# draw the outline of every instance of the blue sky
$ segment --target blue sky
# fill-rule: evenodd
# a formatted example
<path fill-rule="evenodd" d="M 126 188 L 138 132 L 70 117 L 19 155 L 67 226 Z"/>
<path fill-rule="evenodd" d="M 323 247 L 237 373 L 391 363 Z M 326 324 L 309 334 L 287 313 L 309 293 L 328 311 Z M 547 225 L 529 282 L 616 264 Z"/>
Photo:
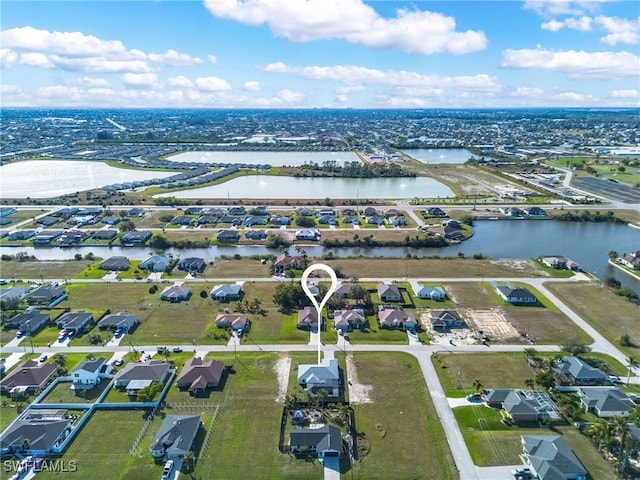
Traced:
<path fill-rule="evenodd" d="M 128 1 L 1 1 L 0 106 L 58 107 L 363 108 L 619 107 L 640 107 L 640 4 L 636 1 L 565 1 L 561 0 L 487 1 L 282 0 Z"/>

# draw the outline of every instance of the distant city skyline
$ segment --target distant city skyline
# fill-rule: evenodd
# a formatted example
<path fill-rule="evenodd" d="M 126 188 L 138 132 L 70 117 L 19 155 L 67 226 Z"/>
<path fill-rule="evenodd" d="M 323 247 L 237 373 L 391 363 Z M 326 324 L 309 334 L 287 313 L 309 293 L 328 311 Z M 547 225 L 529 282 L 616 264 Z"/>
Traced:
<path fill-rule="evenodd" d="M 0 45 L 0 107 L 20 107 L 378 108 L 640 107 L 640 10 L 636 1 L 428 1 L 296 0 L 117 1 L 7 1 L 2 1 Z"/>

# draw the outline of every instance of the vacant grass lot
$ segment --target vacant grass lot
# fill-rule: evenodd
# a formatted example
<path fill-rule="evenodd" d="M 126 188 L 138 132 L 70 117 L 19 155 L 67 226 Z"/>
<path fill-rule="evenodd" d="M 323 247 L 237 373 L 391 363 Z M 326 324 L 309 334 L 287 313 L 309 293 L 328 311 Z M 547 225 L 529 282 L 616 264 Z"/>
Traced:
<path fill-rule="evenodd" d="M 357 439 L 368 447 L 368 454 L 356 462 L 352 478 L 365 480 L 384 479 L 451 479 L 458 478 L 442 427 L 438 420 L 417 361 L 409 355 L 386 353 L 354 353 L 360 383 L 374 385 L 370 395 L 374 403 L 353 405 L 357 431 L 364 437 Z"/>
<path fill-rule="evenodd" d="M 590 336 L 577 326 L 565 315 L 556 309 L 548 309 L 543 307 L 513 306 L 509 305 L 505 310 L 511 318 L 511 323 L 520 331 L 526 334 L 537 343 L 544 344 L 559 344 L 568 338 L 575 338 L 578 342 L 589 344 L 593 341 Z"/>
<path fill-rule="evenodd" d="M 492 353 L 434 354 L 432 358 L 441 383 L 448 397 L 462 397 L 467 394 L 475 392 L 474 382 L 477 378 L 485 388 L 524 388 L 524 379 L 533 378 L 536 372 L 528 365 L 522 353 L 502 353 Z"/>
<path fill-rule="evenodd" d="M 606 287 L 599 283 L 573 284 L 548 283 L 544 285 L 553 293 L 557 295 L 577 314 L 595 328 L 618 348 L 627 355 L 633 355 L 640 359 L 640 307 L 622 297 L 616 296 Z M 624 347 L 619 345 L 618 340 L 623 333 L 629 334 L 633 346 Z"/>
<path fill-rule="evenodd" d="M 46 261 L 32 260 L 20 262 L 19 260 L 0 260 L 0 270 L 4 279 L 10 280 L 50 278 L 63 279 L 66 277 L 74 277 L 78 275 L 93 263 L 89 260 L 68 260 L 62 261 L 54 260 Z"/>

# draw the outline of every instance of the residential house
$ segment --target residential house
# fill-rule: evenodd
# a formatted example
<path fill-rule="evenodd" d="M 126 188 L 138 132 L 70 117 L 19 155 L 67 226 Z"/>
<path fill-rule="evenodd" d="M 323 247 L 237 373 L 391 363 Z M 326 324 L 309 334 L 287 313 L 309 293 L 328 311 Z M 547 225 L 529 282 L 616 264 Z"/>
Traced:
<path fill-rule="evenodd" d="M 138 207 L 130 208 L 127 212 L 127 216 L 130 217 L 142 217 L 146 214 L 145 213 L 143 209 Z"/>
<path fill-rule="evenodd" d="M 600 384 L 608 381 L 607 375 L 597 368 L 594 367 L 578 356 L 565 356 L 556 364 L 562 381 L 573 384 L 574 383 L 593 383 Z"/>
<path fill-rule="evenodd" d="M 310 453 L 317 455 L 318 459 L 323 459 L 331 457 L 340 457 L 343 450 L 343 442 L 340 429 L 334 426 L 328 425 L 324 425 L 318 428 L 292 429 L 290 433 L 289 448 L 295 453 L 307 448 Z"/>
<path fill-rule="evenodd" d="M 241 314 L 219 314 L 216 318 L 215 322 L 217 327 L 226 329 L 230 328 L 235 331 L 240 332 L 244 332 L 249 329 L 250 324 L 250 320 L 247 315 Z"/>
<path fill-rule="evenodd" d="M 232 300 L 240 300 L 243 293 L 240 285 L 235 284 L 233 285 L 224 285 L 220 285 L 214 286 L 210 293 L 210 295 L 213 300 L 217 300 L 221 302 L 228 302 Z"/>
<path fill-rule="evenodd" d="M 5 455 L 17 454 L 44 457 L 62 452 L 61 445 L 68 436 L 72 429 L 73 418 L 69 415 L 65 409 L 30 409 L 13 422 L 9 426 L 0 436 L 0 454 Z"/>
<path fill-rule="evenodd" d="M 183 271 L 201 273 L 206 268 L 206 264 L 204 258 L 194 257 L 189 257 L 180 261 L 177 266 L 178 269 Z"/>
<path fill-rule="evenodd" d="M 36 220 L 36 222 L 46 228 L 47 228 L 59 222 L 59 219 L 53 216 L 45 216 Z"/>
<path fill-rule="evenodd" d="M 36 234 L 32 239 L 33 245 L 49 245 L 63 235 L 63 231 L 42 231 Z"/>
<path fill-rule="evenodd" d="M 587 472 L 576 456 L 566 443 L 562 436 L 558 435 L 522 435 L 521 440 L 524 455 L 525 455 L 533 473 L 538 480 L 553 480 L 570 479 L 585 480 L 587 477 Z"/>
<path fill-rule="evenodd" d="M 366 216 L 365 219 L 367 223 L 367 224 L 376 225 L 382 225 L 384 224 L 384 220 L 381 216 L 377 215 L 373 215 L 371 216 Z"/>
<path fill-rule="evenodd" d="M 540 408 L 541 406 L 538 400 L 532 397 L 522 390 L 511 390 L 507 395 L 503 402 L 502 407 L 510 418 L 516 422 L 531 422 L 536 421 L 544 415 Z"/>
<path fill-rule="evenodd" d="M 107 329 L 114 330 L 118 329 L 127 333 L 131 333 L 139 323 L 139 319 L 138 315 L 130 314 L 124 312 L 120 312 L 115 314 L 109 314 L 103 317 L 98 323 L 99 329 L 103 330 Z"/>
<path fill-rule="evenodd" d="M 431 326 L 434 330 L 441 331 L 446 331 L 455 328 L 466 328 L 466 323 L 456 310 L 449 310 L 429 309 L 428 318 Z"/>
<path fill-rule="evenodd" d="M 322 225 L 337 225 L 337 221 L 335 215 L 322 215 L 317 218 L 318 223 Z"/>
<path fill-rule="evenodd" d="M 77 245 L 81 243 L 89 237 L 89 233 L 79 230 L 68 230 L 63 233 L 57 240 L 58 245 L 62 247 Z"/>
<path fill-rule="evenodd" d="M 0 302 L 8 302 L 12 299 L 19 302 L 28 296 L 29 292 L 29 287 L 18 287 L 14 286 L 7 288 L 0 288 Z"/>
<path fill-rule="evenodd" d="M 580 387 L 577 391 L 585 411 L 591 411 L 601 418 L 610 418 L 616 416 L 628 416 L 629 412 L 635 405 L 625 392 L 616 387 L 605 386 L 599 387 Z"/>
<path fill-rule="evenodd" d="M 140 363 L 134 362 L 126 364 L 114 377 L 114 385 L 121 390 L 126 390 L 128 395 L 136 396 L 138 391 L 155 383 L 163 383 L 170 373 L 170 365 L 159 360 L 151 360 L 145 363 Z"/>
<path fill-rule="evenodd" d="M 318 241 L 321 235 L 318 229 L 303 229 L 295 231 L 295 240 L 305 240 Z"/>
<path fill-rule="evenodd" d="M 640 250 L 638 250 L 630 253 L 629 255 L 619 258 L 619 262 L 624 265 L 635 270 L 640 270 Z"/>
<path fill-rule="evenodd" d="M 423 286 L 418 289 L 415 293 L 418 298 L 424 299 L 428 299 L 438 301 L 442 301 L 446 299 L 446 294 L 442 287 L 436 286 Z"/>
<path fill-rule="evenodd" d="M 98 265 L 98 269 L 112 271 L 124 271 L 128 270 L 130 266 L 129 259 L 124 256 L 113 256 L 103 261 Z"/>
<path fill-rule="evenodd" d="M 189 215 L 194 216 L 200 215 L 202 213 L 203 209 L 202 207 L 189 207 L 184 210 L 185 215 Z"/>
<path fill-rule="evenodd" d="M 378 215 L 378 211 L 373 207 L 369 207 L 371 206 L 367 207 L 363 210 L 363 216 L 368 217 L 374 216 Z"/>
<path fill-rule="evenodd" d="M 17 314 L 9 319 L 6 325 L 10 328 L 17 328 L 25 335 L 33 336 L 42 328 L 47 325 L 50 320 L 50 315 L 38 312 L 39 311 L 31 311 Z"/>
<path fill-rule="evenodd" d="M 503 403 L 507 397 L 514 389 L 485 389 L 483 392 L 483 397 L 487 405 L 488 406 L 494 408 L 501 409 Z"/>
<path fill-rule="evenodd" d="M 196 221 L 197 225 L 214 225 L 218 223 L 219 221 L 219 217 L 212 215 L 202 215 Z"/>
<path fill-rule="evenodd" d="M 313 216 L 315 212 L 311 209 L 303 207 L 300 207 L 295 209 L 295 215 L 298 216 Z"/>
<path fill-rule="evenodd" d="M 274 263 L 274 275 L 280 276 L 280 275 L 284 274 L 285 270 L 294 269 L 300 269 L 304 268 L 304 259 L 299 256 L 291 256 L 287 254 L 282 254 L 277 257 Z"/>
<path fill-rule="evenodd" d="M 26 240 L 36 235 L 37 232 L 33 230 L 19 230 L 17 231 L 13 231 L 8 234 L 8 240 L 15 241 Z"/>
<path fill-rule="evenodd" d="M 316 212 L 318 217 L 324 216 L 327 215 L 332 216 L 336 216 L 336 211 L 332 208 L 325 208 L 321 209 Z"/>
<path fill-rule="evenodd" d="M 234 216 L 242 216 L 246 215 L 246 210 L 244 206 L 233 206 L 235 207 L 230 207 L 228 210 L 228 214 Z"/>
<path fill-rule="evenodd" d="M 302 388 L 315 395 L 321 390 L 326 391 L 329 397 L 338 397 L 340 389 L 340 378 L 337 360 L 333 358 L 327 358 L 326 355 L 321 364 L 312 364 L 308 365 L 302 364 L 298 366 L 298 383 Z"/>
<path fill-rule="evenodd" d="M 415 330 L 417 323 L 414 314 L 411 312 L 406 311 L 397 308 L 385 306 L 378 306 L 378 321 L 381 328 L 408 330 Z"/>
<path fill-rule="evenodd" d="M 114 225 L 119 224 L 121 220 L 120 217 L 116 216 L 106 216 L 101 219 L 101 222 L 107 225 Z"/>
<path fill-rule="evenodd" d="M 167 415 L 164 419 L 150 447 L 151 453 L 154 458 L 161 458 L 169 460 L 180 460 L 184 458 L 190 450 L 192 451 L 194 442 L 202 423 L 199 415 Z"/>
<path fill-rule="evenodd" d="M 336 289 L 333 295 L 334 297 L 339 298 L 350 298 L 353 285 L 354 284 L 350 284 L 340 283 L 338 287 Z"/>
<path fill-rule="evenodd" d="M 28 360 L 16 368 L 10 373 L 0 380 L 0 393 L 11 395 L 16 392 L 25 392 L 38 391 L 45 387 L 55 376 L 59 368 L 58 364 L 54 362 L 48 363 L 41 363 L 34 360 Z"/>
<path fill-rule="evenodd" d="M 93 314 L 89 312 L 78 311 L 76 312 L 66 312 L 57 318 L 56 323 L 57 326 L 66 333 L 71 335 L 75 335 L 79 333 L 84 329 L 89 326 L 94 319 Z"/>
<path fill-rule="evenodd" d="M 27 298 L 29 305 L 48 307 L 51 307 L 67 298 L 68 294 L 65 288 L 60 286 L 56 286 L 52 285 L 43 285 L 31 292 Z"/>
<path fill-rule="evenodd" d="M 244 234 L 245 238 L 255 240 L 265 240 L 268 236 L 266 231 L 264 230 L 254 230 L 248 229 L 250 230 L 246 230 Z"/>
<path fill-rule="evenodd" d="M 341 215 L 344 217 L 349 216 L 353 217 L 357 216 L 357 212 L 355 209 L 351 208 L 345 208 L 341 210 Z"/>
<path fill-rule="evenodd" d="M 441 208 L 437 207 L 431 207 L 426 210 L 426 215 L 430 216 L 441 217 L 445 217 L 448 215 Z"/>
<path fill-rule="evenodd" d="M 352 309 L 338 310 L 334 311 L 334 326 L 336 330 L 340 330 L 343 332 L 348 332 L 357 329 L 363 328 L 367 323 L 365 315 L 363 310 L 358 308 Z"/>
<path fill-rule="evenodd" d="M 298 311 L 298 315 L 297 328 L 307 330 L 318 330 L 318 318 L 317 309 L 312 306 L 307 306 Z"/>
<path fill-rule="evenodd" d="M 102 379 L 110 378 L 111 372 L 111 367 L 104 358 L 96 358 L 92 360 L 85 360 L 79 363 L 71 373 L 74 390 L 88 390 L 99 384 Z"/>
<path fill-rule="evenodd" d="M 255 225 L 265 225 L 269 222 L 268 221 L 267 217 L 263 215 L 248 215 L 244 220 L 244 225 L 251 227 Z"/>
<path fill-rule="evenodd" d="M 240 237 L 238 230 L 219 230 L 217 233 L 217 241 L 222 243 L 237 242 Z"/>
<path fill-rule="evenodd" d="M 193 357 L 186 361 L 182 370 L 176 381 L 177 388 L 184 390 L 189 390 L 191 395 L 195 395 L 205 393 L 207 389 L 219 387 L 224 371 L 224 363 L 217 360 L 211 360 L 204 362 L 200 357 Z"/>
<path fill-rule="evenodd" d="M 191 296 L 191 289 L 187 287 L 174 286 L 167 287 L 161 292 L 160 296 L 161 300 L 166 301 L 173 303 L 178 303 L 184 300 L 188 300 Z"/>
<path fill-rule="evenodd" d="M 290 217 L 286 216 L 279 215 L 275 215 L 270 218 L 269 223 L 273 225 L 277 225 L 284 226 L 290 225 L 291 221 Z"/>
<path fill-rule="evenodd" d="M 402 295 L 399 289 L 396 285 L 384 283 L 379 283 L 377 286 L 377 292 L 382 302 L 402 302 Z"/>
<path fill-rule="evenodd" d="M 525 214 L 531 216 L 545 216 L 546 214 L 545 210 L 540 207 L 536 206 L 532 206 L 530 207 L 526 207 L 522 209 Z"/>
<path fill-rule="evenodd" d="M 456 227 L 449 225 L 442 225 L 435 227 L 429 228 L 429 232 L 433 233 L 435 235 L 454 240 L 460 239 L 462 236 L 462 232 Z"/>
<path fill-rule="evenodd" d="M 574 271 L 578 271 L 582 269 L 577 263 L 566 257 L 562 256 L 543 256 L 545 257 L 540 257 L 540 261 L 547 266 L 552 268 L 561 269 L 566 269 Z"/>
<path fill-rule="evenodd" d="M 143 244 L 147 242 L 151 238 L 152 234 L 150 231 L 141 231 L 133 230 L 125 233 L 121 238 L 121 242 L 125 245 L 130 245 Z"/>
<path fill-rule="evenodd" d="M 170 223 L 174 225 L 187 226 L 193 225 L 195 223 L 195 219 L 194 218 L 187 215 L 180 215 L 173 218 L 172 219 Z"/>
<path fill-rule="evenodd" d="M 17 208 L 11 207 L 0 207 L 0 217 L 5 217 L 10 216 L 18 212 Z"/>
<path fill-rule="evenodd" d="M 505 285 L 500 285 L 495 287 L 497 292 L 503 299 L 509 303 L 514 304 L 537 304 L 537 299 L 527 288 L 521 287 L 513 287 Z"/>
<path fill-rule="evenodd" d="M 172 262 L 172 258 L 167 255 L 152 255 L 144 260 L 140 263 L 138 268 L 144 270 L 155 272 L 164 272 L 166 269 Z"/>

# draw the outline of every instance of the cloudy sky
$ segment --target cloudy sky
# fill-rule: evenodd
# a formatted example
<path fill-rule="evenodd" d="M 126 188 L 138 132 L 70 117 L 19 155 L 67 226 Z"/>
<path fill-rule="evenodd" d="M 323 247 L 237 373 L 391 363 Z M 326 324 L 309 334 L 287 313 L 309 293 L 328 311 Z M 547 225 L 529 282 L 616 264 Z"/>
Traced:
<path fill-rule="evenodd" d="M 0 65 L 2 69 L 0 106 L 123 107 L 427 108 L 542 107 L 640 107 L 640 10 L 637 1 L 504 0 L 500 1 L 269 0 L 139 1 L 48 1 L 2 0 L 1 12 Z"/>

